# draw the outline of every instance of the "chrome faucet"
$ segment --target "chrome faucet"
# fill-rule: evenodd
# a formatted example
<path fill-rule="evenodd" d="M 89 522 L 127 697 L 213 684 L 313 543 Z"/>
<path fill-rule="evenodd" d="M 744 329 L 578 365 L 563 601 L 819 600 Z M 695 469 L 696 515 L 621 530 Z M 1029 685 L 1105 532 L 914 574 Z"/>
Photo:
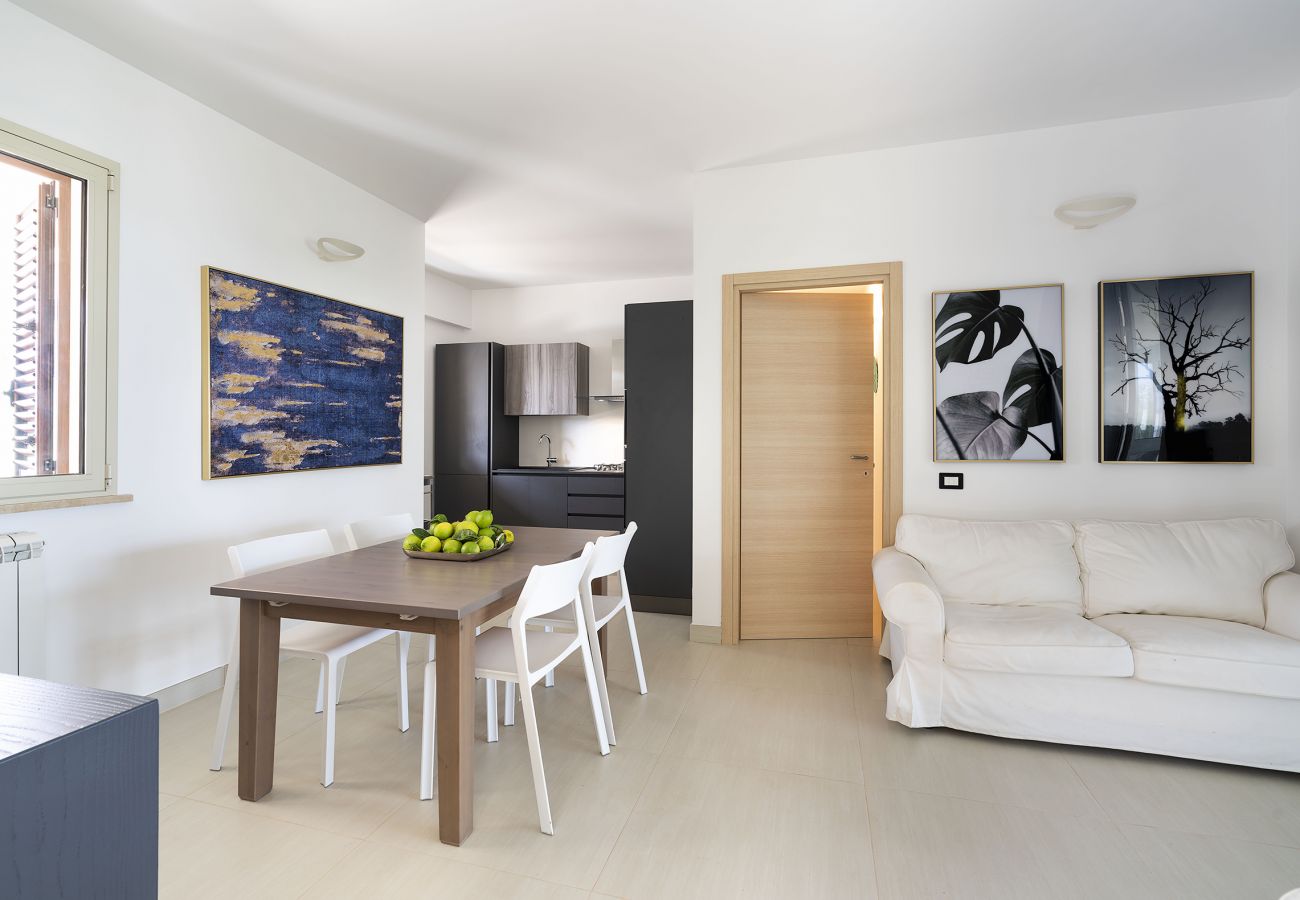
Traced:
<path fill-rule="evenodd" d="M 538 440 L 539 445 L 544 439 L 547 443 L 547 450 L 546 463 L 547 467 L 550 467 L 559 461 L 552 454 L 551 437 L 547 434 L 543 433 Z"/>

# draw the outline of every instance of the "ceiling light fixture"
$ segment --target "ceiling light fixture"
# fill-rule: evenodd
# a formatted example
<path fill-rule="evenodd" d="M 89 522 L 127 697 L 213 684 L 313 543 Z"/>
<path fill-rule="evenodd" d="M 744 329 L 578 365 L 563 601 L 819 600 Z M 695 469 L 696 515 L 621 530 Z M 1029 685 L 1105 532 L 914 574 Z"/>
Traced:
<path fill-rule="evenodd" d="M 1090 229 L 1119 217 L 1133 208 L 1137 201 L 1134 195 L 1096 195 L 1076 199 L 1060 204 L 1053 213 L 1058 220 L 1079 230 Z"/>
<path fill-rule="evenodd" d="M 315 243 L 313 250 L 319 258 L 327 262 L 341 262 L 354 261 L 364 255 L 366 249 L 356 244 L 339 238 L 329 237 L 321 237 Z"/>

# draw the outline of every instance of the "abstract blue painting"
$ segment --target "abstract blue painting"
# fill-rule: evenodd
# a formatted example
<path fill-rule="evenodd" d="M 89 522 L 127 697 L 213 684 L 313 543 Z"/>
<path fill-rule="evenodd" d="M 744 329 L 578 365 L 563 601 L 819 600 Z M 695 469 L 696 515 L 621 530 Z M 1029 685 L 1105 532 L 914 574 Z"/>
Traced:
<path fill-rule="evenodd" d="M 289 471 L 401 463 L 403 318 L 212 267 L 204 267 L 206 388 L 204 479 Z"/>

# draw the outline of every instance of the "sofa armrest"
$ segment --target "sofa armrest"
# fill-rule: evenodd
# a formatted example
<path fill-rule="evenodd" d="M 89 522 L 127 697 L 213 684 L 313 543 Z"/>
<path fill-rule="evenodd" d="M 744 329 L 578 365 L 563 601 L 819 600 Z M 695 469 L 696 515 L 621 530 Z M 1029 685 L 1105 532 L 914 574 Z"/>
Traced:
<path fill-rule="evenodd" d="M 1266 619 L 1265 630 L 1300 641 L 1300 574 L 1292 571 L 1285 571 L 1273 576 L 1264 584 L 1264 600 Z"/>
<path fill-rule="evenodd" d="M 942 658 L 943 636 L 945 632 L 945 619 L 942 599 L 933 581 L 918 560 L 892 547 L 887 547 L 878 552 L 873 559 L 873 575 L 884 615 L 889 621 L 903 629 L 907 653 L 937 660 Z"/>

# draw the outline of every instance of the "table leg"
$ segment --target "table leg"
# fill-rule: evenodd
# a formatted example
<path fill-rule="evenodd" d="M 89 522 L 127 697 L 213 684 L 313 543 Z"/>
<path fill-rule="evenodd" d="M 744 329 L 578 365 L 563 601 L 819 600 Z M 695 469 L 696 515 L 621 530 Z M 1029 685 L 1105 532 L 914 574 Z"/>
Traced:
<path fill-rule="evenodd" d="M 473 831 L 473 747 L 475 708 L 474 628 L 455 620 L 438 619 L 436 623 L 436 713 L 437 785 L 440 839 L 443 843 L 460 846 Z"/>
<path fill-rule="evenodd" d="M 272 790 L 273 779 L 280 630 L 280 618 L 267 615 L 269 608 L 262 600 L 240 599 L 239 716 L 238 795 L 243 800 L 256 801 Z"/>

